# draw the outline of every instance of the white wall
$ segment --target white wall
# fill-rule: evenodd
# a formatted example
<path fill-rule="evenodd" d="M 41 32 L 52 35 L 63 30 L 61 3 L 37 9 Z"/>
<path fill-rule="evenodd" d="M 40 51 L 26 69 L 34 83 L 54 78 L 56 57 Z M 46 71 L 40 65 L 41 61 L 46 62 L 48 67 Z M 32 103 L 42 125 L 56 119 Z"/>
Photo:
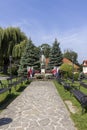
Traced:
<path fill-rule="evenodd" d="M 83 67 L 83 73 L 87 73 L 87 67 Z"/>

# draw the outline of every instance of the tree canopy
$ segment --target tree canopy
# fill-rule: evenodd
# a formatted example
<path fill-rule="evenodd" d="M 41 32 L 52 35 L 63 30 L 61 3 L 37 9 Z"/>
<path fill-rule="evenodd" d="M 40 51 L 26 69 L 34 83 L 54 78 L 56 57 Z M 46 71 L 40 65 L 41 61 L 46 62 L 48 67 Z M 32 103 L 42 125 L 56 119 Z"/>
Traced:
<path fill-rule="evenodd" d="M 16 57 L 22 56 L 20 55 L 22 54 L 18 54 L 21 52 L 23 52 L 24 46 L 25 41 L 27 41 L 27 37 L 26 36 L 20 29 L 21 28 L 16 27 L 18 28 L 13 27 L 9 27 L 7 28 L 3 28 L 5 29 L 0 28 L 0 62 L 1 60 L 0 65 L 4 65 L 4 73 L 5 71 L 5 67 L 6 69 L 9 63 L 9 57 L 10 55 Z M 20 50 L 18 53 L 18 50 L 19 46 L 21 46 L 20 49 Z M 18 46 L 17 46 L 19 44 L 21 45 Z M 20 44 L 24 44 L 22 45 Z M 14 49 L 15 48 L 17 49 Z"/>
<path fill-rule="evenodd" d="M 78 54 L 74 51 L 68 49 L 64 51 L 63 57 L 67 58 L 72 61 L 73 60 L 75 64 L 78 64 L 77 57 L 78 59 Z"/>
<path fill-rule="evenodd" d="M 12 53 L 14 46 L 21 43 L 22 41 L 27 40 L 27 37 L 25 35 L 19 28 L 9 27 L 10 28 L 5 28 L 7 29 L 2 30 L 3 34 L 3 37 L 1 41 L 1 51 L 2 49 L 1 53 L 3 54 L 3 57 L 10 57 L 8 56 L 13 54 Z"/>

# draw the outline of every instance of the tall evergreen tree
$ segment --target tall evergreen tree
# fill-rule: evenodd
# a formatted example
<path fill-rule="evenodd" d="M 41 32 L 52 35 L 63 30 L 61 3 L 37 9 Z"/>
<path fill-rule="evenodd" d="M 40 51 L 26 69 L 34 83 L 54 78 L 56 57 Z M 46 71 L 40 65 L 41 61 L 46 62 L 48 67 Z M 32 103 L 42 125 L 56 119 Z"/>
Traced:
<path fill-rule="evenodd" d="M 34 69 L 35 70 L 40 68 L 40 62 L 39 57 L 40 59 L 39 54 L 39 50 L 38 52 L 39 49 L 33 44 L 31 40 L 29 40 L 29 41 L 26 45 L 26 47 L 24 51 L 22 58 L 21 56 L 20 64 L 19 68 L 18 73 L 23 75 L 27 75 L 27 69 L 28 65 L 29 67 L 33 67 Z"/>
<path fill-rule="evenodd" d="M 60 66 L 62 63 L 62 54 L 61 50 L 59 46 L 60 44 L 57 40 L 56 38 L 55 40 L 52 47 L 49 58 L 49 68 L 52 69 L 52 68 Z"/>

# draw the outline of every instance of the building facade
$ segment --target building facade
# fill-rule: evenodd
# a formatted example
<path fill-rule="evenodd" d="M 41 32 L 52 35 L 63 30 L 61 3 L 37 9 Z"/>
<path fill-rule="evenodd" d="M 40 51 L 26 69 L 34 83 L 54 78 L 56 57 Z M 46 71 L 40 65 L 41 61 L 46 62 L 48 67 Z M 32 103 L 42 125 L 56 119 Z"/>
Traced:
<path fill-rule="evenodd" d="M 87 74 L 87 60 L 84 60 L 82 65 L 83 67 L 83 73 Z"/>

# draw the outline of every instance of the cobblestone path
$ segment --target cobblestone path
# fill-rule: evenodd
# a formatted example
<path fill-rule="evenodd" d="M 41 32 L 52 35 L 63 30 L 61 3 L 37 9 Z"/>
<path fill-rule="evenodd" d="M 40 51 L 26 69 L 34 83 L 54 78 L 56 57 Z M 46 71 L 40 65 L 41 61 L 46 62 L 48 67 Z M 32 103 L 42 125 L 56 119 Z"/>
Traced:
<path fill-rule="evenodd" d="M 74 126 L 74 124 L 70 118 L 69 113 L 59 95 L 52 81 L 33 81 L 22 93 L 22 94 L 15 99 L 1 114 L 0 112 L 0 130 L 76 130 Z"/>

